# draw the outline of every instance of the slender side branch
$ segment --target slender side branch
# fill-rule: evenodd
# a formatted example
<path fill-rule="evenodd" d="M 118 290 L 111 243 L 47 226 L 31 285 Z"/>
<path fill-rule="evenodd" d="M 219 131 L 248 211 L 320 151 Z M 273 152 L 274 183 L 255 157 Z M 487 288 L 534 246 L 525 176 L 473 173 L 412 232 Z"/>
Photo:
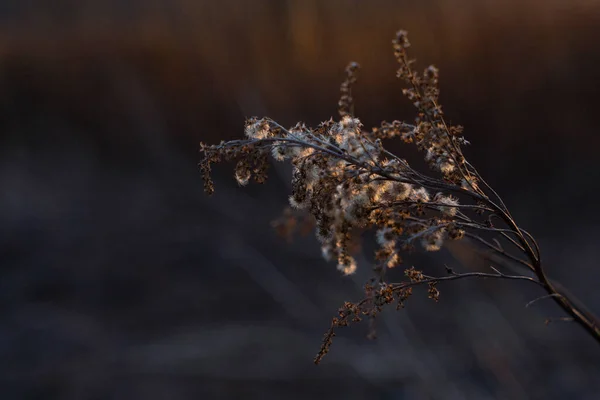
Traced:
<path fill-rule="evenodd" d="M 427 285 L 430 298 L 437 301 L 439 297 L 439 292 L 436 287 L 438 283 L 472 278 L 481 279 L 498 279 L 527 281 L 539 286 L 543 286 L 536 278 L 518 275 L 506 275 L 495 269 L 495 273 L 472 272 L 466 273 L 457 273 L 448 267 L 449 276 L 435 277 L 427 276 L 413 269 L 407 270 L 407 276 L 412 280 L 399 283 L 381 283 L 378 289 L 367 285 L 366 289 L 371 295 L 355 304 L 347 302 L 339 311 L 339 318 L 334 318 L 323 339 L 321 347 L 314 359 L 314 363 L 318 365 L 329 351 L 337 328 L 347 326 L 354 322 L 360 322 L 363 315 L 373 318 L 381 311 L 381 307 L 394 301 L 398 303 L 397 309 L 404 307 L 404 301 L 411 295 L 413 287 Z"/>

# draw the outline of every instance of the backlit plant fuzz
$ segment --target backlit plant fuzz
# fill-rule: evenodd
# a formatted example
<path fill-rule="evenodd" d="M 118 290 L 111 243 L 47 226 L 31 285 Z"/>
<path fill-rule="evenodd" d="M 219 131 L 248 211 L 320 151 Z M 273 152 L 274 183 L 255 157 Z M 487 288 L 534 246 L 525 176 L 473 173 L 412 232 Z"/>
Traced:
<path fill-rule="evenodd" d="M 245 138 L 210 146 L 200 143 L 204 157 L 200 164 L 207 194 L 213 194 L 214 186 L 210 176 L 211 165 L 221 161 L 237 160 L 234 175 L 239 185 L 247 185 L 252 179 L 259 183 L 266 181 L 269 157 L 278 162 L 289 162 L 293 167 L 290 205 L 298 212 L 308 213 L 315 219 L 316 233 L 326 260 L 334 262 L 343 274 L 353 274 L 358 266 L 349 249 L 353 232 L 368 229 L 374 230 L 379 248 L 374 256 L 377 275 L 365 288 L 365 298 L 357 303 L 346 303 L 339 311 L 324 339 L 322 347 L 315 359 L 317 364 L 328 351 L 336 328 L 361 320 L 364 315 L 374 319 L 383 306 L 395 301 L 400 309 L 412 292 L 413 286 L 427 285 L 429 297 L 438 302 L 440 295 L 437 285 L 441 282 L 472 277 L 479 277 L 528 280 L 539 285 L 575 320 L 600 342 L 600 329 L 590 313 L 579 307 L 563 293 L 559 293 L 556 284 L 547 278 L 542 268 L 539 249 L 534 239 L 517 225 L 501 199 L 463 155 L 462 146 L 469 144 L 462 136 L 463 127 L 447 125 L 439 102 L 438 69 L 430 65 L 420 74 L 413 67 L 415 61 L 408 58 L 407 51 L 410 45 L 405 31 L 399 31 L 393 41 L 394 55 L 399 65 L 397 75 L 406 85 L 402 92 L 418 110 L 413 122 L 385 122 L 368 131 L 354 114 L 352 89 L 359 66 L 352 62 L 346 69 L 347 77 L 341 87 L 341 98 L 339 102 L 339 120 L 330 119 L 313 128 L 301 123 L 287 129 L 270 118 L 251 118 L 246 121 Z M 532 272 L 535 277 L 507 275 L 497 270 L 492 273 L 458 273 L 448 269 L 447 275 L 438 277 L 427 276 L 412 267 L 405 269 L 406 282 L 394 283 L 385 282 L 385 270 L 402 265 L 401 254 L 418 246 L 427 251 L 439 251 L 447 240 L 459 240 L 466 236 Z M 430 171 L 417 171 L 403 159 L 384 149 L 383 141 L 392 139 L 414 145 L 422 154 Z M 490 242 L 481 236 L 482 232 L 493 233 L 507 242 L 511 250 L 505 250 L 498 241 Z"/>

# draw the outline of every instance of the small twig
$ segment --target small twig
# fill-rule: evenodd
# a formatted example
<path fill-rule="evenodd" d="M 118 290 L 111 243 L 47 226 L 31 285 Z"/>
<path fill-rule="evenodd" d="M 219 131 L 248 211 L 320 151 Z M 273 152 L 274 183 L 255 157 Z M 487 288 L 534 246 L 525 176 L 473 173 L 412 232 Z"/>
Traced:
<path fill-rule="evenodd" d="M 499 254 L 503 255 L 503 256 L 519 263 L 525 266 L 530 270 L 534 270 L 534 267 L 529 263 L 512 255 L 488 242 L 484 239 L 476 235 L 466 232 L 465 235 L 483 244 Z"/>
<path fill-rule="evenodd" d="M 557 293 L 553 293 L 547 295 L 541 296 L 529 302 L 525 305 L 525 308 L 527 308 L 534 304 L 535 303 L 541 300 L 553 297 L 563 297 L 563 296 Z"/>
<path fill-rule="evenodd" d="M 547 325 L 548 325 L 552 322 L 558 321 L 561 322 L 573 322 L 574 320 L 574 318 L 570 317 L 558 317 L 556 318 L 546 318 L 544 322 L 546 326 Z"/>

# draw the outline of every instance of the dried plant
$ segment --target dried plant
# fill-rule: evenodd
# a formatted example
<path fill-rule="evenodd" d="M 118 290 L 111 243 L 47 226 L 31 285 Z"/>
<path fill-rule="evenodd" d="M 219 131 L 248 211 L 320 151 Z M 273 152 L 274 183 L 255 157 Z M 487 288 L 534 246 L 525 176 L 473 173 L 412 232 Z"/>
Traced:
<path fill-rule="evenodd" d="M 354 115 L 352 88 L 357 76 L 358 64 L 352 63 L 346 68 L 347 78 L 342 85 L 339 106 L 340 121 L 329 119 L 313 129 L 300 122 L 288 130 L 270 118 L 250 118 L 245 125 L 245 139 L 226 142 L 211 146 L 200 143 L 204 157 L 200 164 L 207 194 L 213 194 L 214 186 L 210 176 L 212 164 L 225 160 L 237 160 L 234 177 L 241 186 L 253 179 L 260 184 L 266 180 L 270 156 L 277 161 L 289 161 L 293 167 L 291 205 L 299 213 L 310 214 L 314 219 L 318 239 L 325 259 L 335 261 L 339 270 L 345 274 L 351 274 L 358 268 L 350 250 L 356 229 L 374 229 L 379 247 L 375 254 L 376 277 L 365 285 L 365 298 L 356 303 L 345 302 L 326 334 L 314 363 L 319 363 L 330 347 L 336 329 L 366 317 L 375 318 L 385 305 L 393 303 L 401 309 L 415 286 L 427 286 L 429 298 L 439 301 L 439 283 L 466 278 L 489 278 L 523 280 L 536 284 L 566 312 L 570 318 L 582 326 L 600 343 L 600 329 L 597 318 L 547 276 L 543 268 L 539 247 L 532 236 L 519 226 L 498 194 L 466 159 L 462 149 L 468 142 L 462 137 L 463 127 L 448 125 L 439 103 L 438 69 L 432 66 L 417 74 L 407 53 L 410 44 L 405 31 L 399 31 L 393 41 L 394 55 L 400 66 L 396 75 L 408 85 L 402 92 L 415 106 L 417 114 L 413 123 L 393 121 L 367 131 Z M 524 268 L 524 274 L 510 275 L 490 266 L 490 272 L 458 272 L 446 267 L 446 275 L 435 277 L 426 275 L 412 267 L 405 269 L 406 281 L 398 283 L 386 282 L 385 270 L 402 265 L 402 253 L 414 250 L 418 244 L 427 251 L 439 251 L 446 240 L 460 240 L 466 236 L 500 256 L 517 263 Z M 415 146 L 422 153 L 430 169 L 428 173 L 416 170 L 405 160 L 386 150 L 381 142 L 387 139 L 396 139 Z M 278 221 L 276 227 L 289 233 L 295 224 Z M 512 250 L 505 250 L 498 240 L 485 239 L 490 233 L 499 236 Z M 295 218 L 292 211 L 287 211 L 287 218 Z"/>

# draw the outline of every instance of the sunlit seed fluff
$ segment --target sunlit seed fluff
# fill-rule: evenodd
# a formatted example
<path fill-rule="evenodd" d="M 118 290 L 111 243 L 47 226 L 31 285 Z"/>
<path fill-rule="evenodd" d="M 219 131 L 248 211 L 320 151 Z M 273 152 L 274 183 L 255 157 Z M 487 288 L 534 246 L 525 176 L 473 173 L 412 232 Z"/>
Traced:
<path fill-rule="evenodd" d="M 395 241 L 393 239 L 393 233 L 392 229 L 388 227 L 385 227 L 378 230 L 377 229 L 376 236 L 376 240 L 378 244 L 382 247 L 392 247 L 395 245 Z"/>
<path fill-rule="evenodd" d="M 339 147 L 344 150 L 351 154 L 354 153 L 359 145 L 355 137 L 355 133 L 352 131 L 344 130 L 341 134 L 341 139 L 339 143 Z"/>
<path fill-rule="evenodd" d="M 330 160 L 328 163 L 327 170 L 329 175 L 334 178 L 343 177 L 345 173 L 345 166 L 347 164 L 343 161 L 339 160 L 335 159 L 337 160 Z"/>
<path fill-rule="evenodd" d="M 466 190 L 477 190 L 478 188 L 478 186 L 475 180 L 475 178 L 472 178 L 468 180 L 466 179 L 462 179 L 461 183 L 461 187 Z"/>
<path fill-rule="evenodd" d="M 455 168 L 453 164 L 449 162 L 443 162 L 439 164 L 439 168 L 442 173 L 447 174 L 448 174 L 454 171 Z"/>
<path fill-rule="evenodd" d="M 296 200 L 292 194 L 290 197 L 289 195 L 289 202 L 291 207 L 299 210 L 306 209 L 308 205 L 307 202 L 300 203 L 296 201 Z"/>
<path fill-rule="evenodd" d="M 334 259 L 335 255 L 331 246 L 329 245 L 323 245 L 321 248 L 323 258 L 327 261 L 331 261 Z"/>
<path fill-rule="evenodd" d="M 431 147 L 427 149 L 425 156 L 425 161 L 429 162 L 433 160 L 436 156 L 435 148 L 433 147 Z"/>
<path fill-rule="evenodd" d="M 348 115 L 346 115 L 341 118 L 340 124 L 343 129 L 354 130 L 359 129 L 363 126 L 358 118 L 353 118 Z"/>
<path fill-rule="evenodd" d="M 375 193 L 373 197 L 373 201 L 377 203 L 383 202 L 386 203 L 391 202 L 395 200 L 394 187 L 393 182 L 389 181 L 384 181 L 384 182 L 376 186 Z"/>
<path fill-rule="evenodd" d="M 288 156 L 288 152 L 286 148 L 278 142 L 272 146 L 271 152 L 273 157 L 276 161 L 284 161 Z"/>
<path fill-rule="evenodd" d="M 438 207 L 438 208 L 442 214 L 452 217 L 456 215 L 458 211 L 458 207 L 459 203 L 457 199 L 451 196 L 447 196 L 440 192 L 435 195 L 433 201 L 442 205 Z"/>
<path fill-rule="evenodd" d="M 346 220 L 354 225 L 358 223 L 359 221 L 359 216 L 362 210 L 362 208 L 359 204 L 355 203 L 350 203 L 344 210 L 344 217 Z"/>
<path fill-rule="evenodd" d="M 235 178 L 237 182 L 240 186 L 246 186 L 249 182 L 251 175 L 251 174 L 249 170 L 239 170 L 235 172 Z"/>
<path fill-rule="evenodd" d="M 419 201 L 425 203 L 429 201 L 430 197 L 428 191 L 423 187 L 422 187 L 415 189 L 413 188 L 409 196 L 410 199 L 414 201 Z"/>
<path fill-rule="evenodd" d="M 267 138 L 269 136 L 270 130 L 269 125 L 262 120 L 260 120 L 254 123 L 247 124 L 245 128 L 245 133 L 248 138 L 253 139 L 257 139 L 259 140 Z"/>
<path fill-rule="evenodd" d="M 307 168 L 306 172 L 307 186 L 311 187 L 317 183 L 320 179 L 321 175 L 320 172 L 320 168 L 316 165 L 312 164 Z"/>
<path fill-rule="evenodd" d="M 326 229 L 320 228 L 318 227 L 316 230 L 315 235 L 318 241 L 325 246 L 330 246 L 329 242 L 331 239 L 332 233 L 330 229 Z M 319 220 L 317 220 L 317 226 L 322 225 L 322 222 Z"/>
<path fill-rule="evenodd" d="M 400 167 L 401 164 L 400 163 L 397 159 L 387 160 L 387 159 L 382 162 L 382 166 L 385 168 L 395 169 Z"/>
<path fill-rule="evenodd" d="M 423 247 L 426 251 L 439 251 L 443 245 L 444 237 L 444 230 L 440 229 L 431 234 L 426 236 L 422 239 L 421 243 Z"/>
<path fill-rule="evenodd" d="M 342 146 L 345 141 L 346 137 L 345 136 L 344 131 L 339 124 L 335 124 L 329 132 L 329 133 L 332 137 L 334 141 L 340 148 L 344 148 Z"/>
<path fill-rule="evenodd" d="M 352 142 L 352 146 L 348 150 L 349 154 L 358 159 L 370 165 L 374 165 L 374 161 L 378 161 L 378 153 L 376 148 L 370 143 L 359 138 Z"/>
<path fill-rule="evenodd" d="M 315 150 L 313 148 L 309 147 L 305 147 L 299 146 L 294 144 L 290 146 L 289 150 L 291 158 L 295 160 L 301 159 L 304 160 L 311 156 L 311 155 L 315 154 Z"/>
<path fill-rule="evenodd" d="M 304 142 L 308 142 L 309 138 L 307 132 L 301 129 L 295 129 L 293 128 L 289 130 L 288 138 Z"/>
<path fill-rule="evenodd" d="M 348 259 L 346 263 L 340 263 L 337 265 L 337 269 L 342 272 L 346 275 L 349 275 L 354 274 L 357 268 L 357 264 L 355 259 L 351 257 L 347 257 L 347 259 Z"/>
<path fill-rule="evenodd" d="M 412 189 L 412 185 L 406 183 L 400 182 L 394 182 L 392 192 L 395 196 L 395 201 L 402 201 L 408 198 L 410 194 Z"/>
<path fill-rule="evenodd" d="M 399 253 L 394 252 L 388 259 L 386 264 L 387 268 L 393 268 L 399 265 L 400 263 L 400 258 L 398 254 Z"/>
<path fill-rule="evenodd" d="M 290 158 L 295 158 L 300 157 L 302 156 L 303 148 L 304 147 L 293 145 L 288 145 L 287 149 Z"/>
<path fill-rule="evenodd" d="M 363 192 L 357 194 L 347 195 L 342 198 L 342 206 L 344 210 L 344 216 L 348 221 L 353 223 L 358 222 L 357 217 L 360 213 L 370 202 L 370 200 L 367 194 Z"/>

